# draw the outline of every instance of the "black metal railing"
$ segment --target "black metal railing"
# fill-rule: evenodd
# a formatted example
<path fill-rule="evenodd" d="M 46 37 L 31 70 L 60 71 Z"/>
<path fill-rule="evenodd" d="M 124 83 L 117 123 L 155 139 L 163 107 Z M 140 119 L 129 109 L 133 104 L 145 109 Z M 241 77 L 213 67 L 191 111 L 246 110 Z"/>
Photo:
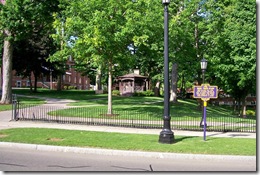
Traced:
<path fill-rule="evenodd" d="M 99 125 L 114 126 L 123 127 L 146 128 L 162 128 L 163 124 L 162 115 L 158 115 L 158 113 L 137 111 L 131 110 L 113 110 L 113 115 L 108 115 L 106 108 L 94 107 L 68 107 L 53 105 L 43 104 L 45 105 L 29 104 L 21 103 L 16 100 L 13 100 L 13 112 L 12 119 L 22 121 L 33 121 L 52 122 L 74 124 Z M 207 116 L 207 131 L 215 131 L 226 132 L 230 131 L 237 132 L 256 132 L 256 120 L 254 117 L 248 118 L 239 118 L 238 116 L 230 115 L 226 115 L 216 116 L 209 114 Z M 203 129 L 200 125 L 201 114 L 196 114 L 174 113 L 174 111 L 171 115 L 171 125 L 172 129 L 181 130 L 185 130 L 202 131 Z"/>

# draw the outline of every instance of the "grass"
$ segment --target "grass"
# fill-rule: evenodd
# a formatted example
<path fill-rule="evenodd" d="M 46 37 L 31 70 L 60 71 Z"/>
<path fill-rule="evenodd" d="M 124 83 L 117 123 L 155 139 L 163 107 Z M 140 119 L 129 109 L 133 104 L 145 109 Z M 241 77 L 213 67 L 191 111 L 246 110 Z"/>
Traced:
<path fill-rule="evenodd" d="M 85 147 L 102 148 L 124 150 L 149 151 L 156 152 L 184 153 L 195 154 L 204 154 L 227 155 L 237 155 L 256 156 L 256 139 L 238 138 L 230 138 L 208 137 L 205 142 L 202 137 L 186 136 L 175 136 L 175 144 L 162 144 L 158 143 L 159 135 L 137 134 L 109 133 L 105 132 L 70 130 L 55 129 L 33 128 L 15 128 L 11 129 L 0 130 L 0 142 L 14 142 L 23 143 L 40 144 L 49 145 L 68 146 Z"/>
<path fill-rule="evenodd" d="M 106 97 L 106 94 L 95 94 L 95 91 L 79 90 L 65 90 L 61 91 L 39 88 L 38 87 L 37 92 L 30 92 L 30 90 L 28 89 L 12 89 L 12 93 L 15 94 L 19 94 L 31 96 L 38 97 L 47 97 L 61 99 L 67 99 L 84 101 L 85 100 L 89 100 L 98 99 Z"/>
<path fill-rule="evenodd" d="M 12 109 L 12 105 L 8 104 L 0 104 L 0 111 L 12 110 L 10 109 Z"/>
<path fill-rule="evenodd" d="M 117 119 L 129 119 L 137 120 L 135 119 L 142 120 L 155 120 L 157 121 L 162 119 L 161 117 L 163 114 L 163 106 L 155 105 L 114 105 L 113 110 L 115 114 L 118 114 Z M 101 113 L 106 113 L 107 107 L 104 105 L 100 105 L 93 107 L 93 104 L 85 107 L 71 108 L 59 110 L 54 111 L 49 113 L 51 115 L 55 115 L 67 117 L 73 117 L 94 118 L 99 118 L 104 117 L 99 115 Z M 255 124 L 256 122 L 255 118 L 240 118 L 236 116 L 225 114 L 212 113 L 207 110 L 207 120 L 212 122 L 241 123 L 241 122 Z M 176 106 L 172 106 L 171 113 L 172 121 L 201 121 L 201 111 L 195 110 L 188 110 L 182 109 L 175 110 Z M 184 102 L 180 100 L 178 106 Z"/>
<path fill-rule="evenodd" d="M 43 104 L 46 102 L 42 99 L 37 98 L 23 97 L 18 97 L 19 101 L 21 101 L 25 104 L 32 104 L 36 105 Z M 1 104 L 0 107 L 0 111 L 12 110 L 12 104 Z"/>
<path fill-rule="evenodd" d="M 88 117 L 99 118 L 100 116 L 96 114 L 98 111 L 107 109 L 107 94 L 97 94 L 93 91 L 79 90 L 68 90 L 60 91 L 44 89 L 39 88 L 37 93 L 32 93 L 27 89 L 13 89 L 13 94 L 19 94 L 28 95 L 36 97 L 47 97 L 65 99 L 70 99 L 78 101 L 68 105 L 73 106 L 80 106 L 81 109 L 76 110 L 74 109 L 70 109 L 60 110 L 52 113 L 58 114 L 62 116 L 77 117 L 85 117 L 87 116 L 82 115 L 82 111 L 88 111 L 93 110 L 87 114 L 92 114 Z M 163 115 L 163 97 L 129 97 L 113 96 L 113 110 L 119 114 L 120 119 L 126 119 L 126 115 L 126 111 L 130 111 L 127 114 L 128 118 L 130 113 L 137 114 L 139 115 L 131 115 L 132 119 L 145 120 L 162 120 L 161 116 Z M 179 99 L 178 103 L 172 104 L 171 102 L 170 110 L 172 118 L 172 121 L 177 120 L 187 121 L 191 120 L 195 120 L 199 122 L 201 119 L 201 109 L 198 109 L 197 101 L 193 99 L 189 99 L 183 100 Z M 241 122 L 255 124 L 256 122 L 256 116 L 249 117 L 244 119 L 232 114 L 233 113 L 233 109 L 229 107 L 225 106 L 218 107 L 208 104 L 207 109 L 207 120 L 217 122 L 228 122 L 237 123 Z M 29 99 L 22 98 L 18 97 L 20 101 L 28 103 L 35 103 L 32 101 L 28 101 Z M 148 112 L 150 117 L 146 117 Z M 0 112 L 2 107 L 0 105 Z M 95 105 L 95 108 L 91 107 Z"/>
<path fill-rule="evenodd" d="M 56 129 L 30 128 L 16 128 L 12 129 L 0 130 L 0 142 L 13 142 L 39 144 L 65 146 L 88 147 L 128 150 L 148 151 L 181 153 L 202 154 L 233 155 L 243 155 L 256 156 L 256 139 L 207 137 L 207 141 L 203 141 L 203 137 L 183 136 L 175 136 L 175 144 L 158 144 L 158 135 L 127 134 L 117 133 L 94 132 L 88 131 L 79 131 Z M 63 91 L 59 92 L 54 90 L 38 89 L 39 93 L 32 93 L 27 89 L 14 89 L 13 94 L 29 95 L 33 97 L 45 97 L 77 100 L 76 104 L 71 102 L 70 106 L 78 106 L 79 113 L 68 109 L 57 111 L 65 115 L 74 116 L 81 115 L 80 109 L 84 111 L 89 111 L 92 115 L 96 113 L 92 109 L 107 110 L 107 94 L 96 95 L 93 91 L 83 91 L 77 90 Z M 128 111 L 131 113 L 143 113 L 147 112 L 153 114 L 155 120 L 160 120 L 163 112 L 163 98 L 159 97 L 121 97 L 115 96 L 113 99 L 113 111 L 121 113 Z M 190 100 L 181 100 L 176 104 L 171 104 L 171 116 L 180 114 L 178 121 L 194 119 L 201 120 L 201 110 L 198 109 L 196 100 L 188 99 Z M 230 116 L 236 119 L 238 117 L 232 116 L 232 109 L 227 107 L 215 107 L 210 105 L 207 108 L 207 116 L 216 120 L 220 120 L 221 116 L 229 116 L 226 120 L 230 121 Z M 46 103 L 42 99 L 23 97 L 18 97 L 19 101 L 29 104 L 41 104 Z M 249 119 L 244 119 L 238 118 L 237 122 L 244 122 L 242 123 L 252 122 L 256 123 L 256 117 Z M 13 107 L 10 105 L 0 105 L 0 110 L 8 110 Z M 140 114 L 137 119 L 145 118 Z M 171 120 L 176 120 L 173 116 Z"/>

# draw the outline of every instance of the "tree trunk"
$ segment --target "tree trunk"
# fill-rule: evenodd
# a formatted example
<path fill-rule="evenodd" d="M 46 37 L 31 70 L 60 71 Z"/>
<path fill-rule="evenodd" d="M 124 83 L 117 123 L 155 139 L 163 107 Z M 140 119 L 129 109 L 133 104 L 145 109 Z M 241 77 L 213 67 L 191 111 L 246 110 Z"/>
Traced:
<path fill-rule="evenodd" d="M 0 66 L 0 91 L 2 91 L 2 68 Z"/>
<path fill-rule="evenodd" d="M 35 70 L 34 72 L 33 70 L 34 78 L 34 92 L 37 92 L 38 76 L 39 78 L 40 72 L 37 71 L 39 70 Z"/>
<path fill-rule="evenodd" d="M 237 103 L 236 105 L 237 101 L 236 99 L 233 99 L 233 113 L 236 114 L 237 112 Z"/>
<path fill-rule="evenodd" d="M 244 97 L 242 101 L 242 112 L 241 110 L 242 114 L 243 119 L 244 118 L 248 117 L 246 115 L 246 97 Z"/>
<path fill-rule="evenodd" d="M 38 75 L 36 73 L 34 79 L 35 79 L 34 84 L 34 92 L 37 92 L 37 85 L 38 77 L 37 79 Z"/>
<path fill-rule="evenodd" d="M 194 34 L 195 40 L 195 44 L 196 54 L 197 60 L 198 62 L 200 58 L 199 43 L 199 32 L 198 27 L 198 23 L 195 19 L 194 23 L 195 22 Z M 203 101 L 201 99 L 197 99 L 198 109 L 202 110 L 203 108 Z M 203 82 L 203 80 L 199 78 L 198 79 L 198 85 L 201 85 Z M 201 73 L 202 72 L 198 72 L 198 77 L 200 77 Z"/>
<path fill-rule="evenodd" d="M 12 86 L 12 64 L 13 50 L 13 46 L 11 42 L 12 41 L 6 40 L 4 42 L 3 59 L 3 64 L 2 62 L 3 70 L 3 78 L 2 93 L 1 104 L 10 104 L 12 100 L 12 90 L 11 92 Z M 10 35 L 8 31 L 5 31 L 6 33 Z"/>
<path fill-rule="evenodd" d="M 238 105 L 237 110 L 238 108 L 238 114 L 240 118 L 241 115 L 241 98 L 238 98 Z"/>
<path fill-rule="evenodd" d="M 108 109 L 107 113 L 108 115 L 112 115 L 113 114 L 112 107 L 112 62 L 110 59 L 109 63 L 109 67 L 108 74 L 109 74 L 108 81 Z"/>
<path fill-rule="evenodd" d="M 101 68 L 98 68 L 96 74 L 96 90 L 102 90 L 101 81 Z"/>
<path fill-rule="evenodd" d="M 198 23 L 199 22 L 195 21 L 195 26 L 194 30 L 195 42 L 196 55 L 199 62 L 200 54 L 199 48 L 200 50 L 199 45 L 199 30 Z"/>
<path fill-rule="evenodd" d="M 182 74 L 181 87 L 180 92 L 182 100 L 184 98 L 185 98 L 186 91 L 185 84 L 185 74 L 184 73 Z"/>
<path fill-rule="evenodd" d="M 158 80 L 154 89 L 154 93 L 156 97 L 159 97 L 160 95 L 160 88 L 161 82 L 159 81 Z"/>
<path fill-rule="evenodd" d="M 57 91 L 61 91 L 62 89 L 62 74 L 59 74 L 57 78 L 58 78 L 57 81 Z"/>
<path fill-rule="evenodd" d="M 28 76 L 29 80 L 30 88 L 30 92 L 32 92 L 32 85 L 31 74 Z"/>
<path fill-rule="evenodd" d="M 178 70 L 177 72 L 178 67 L 177 63 L 174 63 L 172 66 L 172 71 L 171 82 L 170 101 L 174 103 L 178 102 L 177 101 L 177 85 L 178 77 L 177 79 L 178 75 L 177 76 L 178 72 Z"/>

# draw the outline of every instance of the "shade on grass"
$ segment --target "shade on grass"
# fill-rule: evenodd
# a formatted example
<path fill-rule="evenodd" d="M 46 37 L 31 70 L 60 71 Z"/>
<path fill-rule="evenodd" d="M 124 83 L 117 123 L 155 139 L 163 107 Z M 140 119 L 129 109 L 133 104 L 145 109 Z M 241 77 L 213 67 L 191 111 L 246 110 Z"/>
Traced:
<path fill-rule="evenodd" d="M 41 128 L 15 128 L 13 129 L 0 130 L 0 142 L 14 142 L 23 143 L 40 144 L 64 146 L 89 147 L 113 149 L 124 150 L 132 150 L 145 151 L 162 152 L 181 153 L 227 155 L 247 155 L 252 156 L 256 155 L 256 139 L 238 138 L 230 138 L 208 137 L 205 142 L 202 137 L 186 136 L 175 136 L 175 144 L 162 144 L 158 142 L 159 135 L 135 134 L 112 133 L 104 132 L 83 131 L 77 130 L 47 129 Z"/>

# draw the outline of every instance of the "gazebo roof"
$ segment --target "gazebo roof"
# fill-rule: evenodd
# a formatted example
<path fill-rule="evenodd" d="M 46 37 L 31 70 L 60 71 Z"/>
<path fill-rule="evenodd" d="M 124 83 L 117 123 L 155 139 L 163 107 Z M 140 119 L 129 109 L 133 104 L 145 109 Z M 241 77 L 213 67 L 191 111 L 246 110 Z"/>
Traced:
<path fill-rule="evenodd" d="M 119 76 L 120 80 L 122 77 L 122 79 L 127 78 L 141 78 L 145 79 L 149 77 L 145 76 L 144 76 L 134 73 L 129 73 L 131 74 L 122 75 L 124 76 Z"/>

